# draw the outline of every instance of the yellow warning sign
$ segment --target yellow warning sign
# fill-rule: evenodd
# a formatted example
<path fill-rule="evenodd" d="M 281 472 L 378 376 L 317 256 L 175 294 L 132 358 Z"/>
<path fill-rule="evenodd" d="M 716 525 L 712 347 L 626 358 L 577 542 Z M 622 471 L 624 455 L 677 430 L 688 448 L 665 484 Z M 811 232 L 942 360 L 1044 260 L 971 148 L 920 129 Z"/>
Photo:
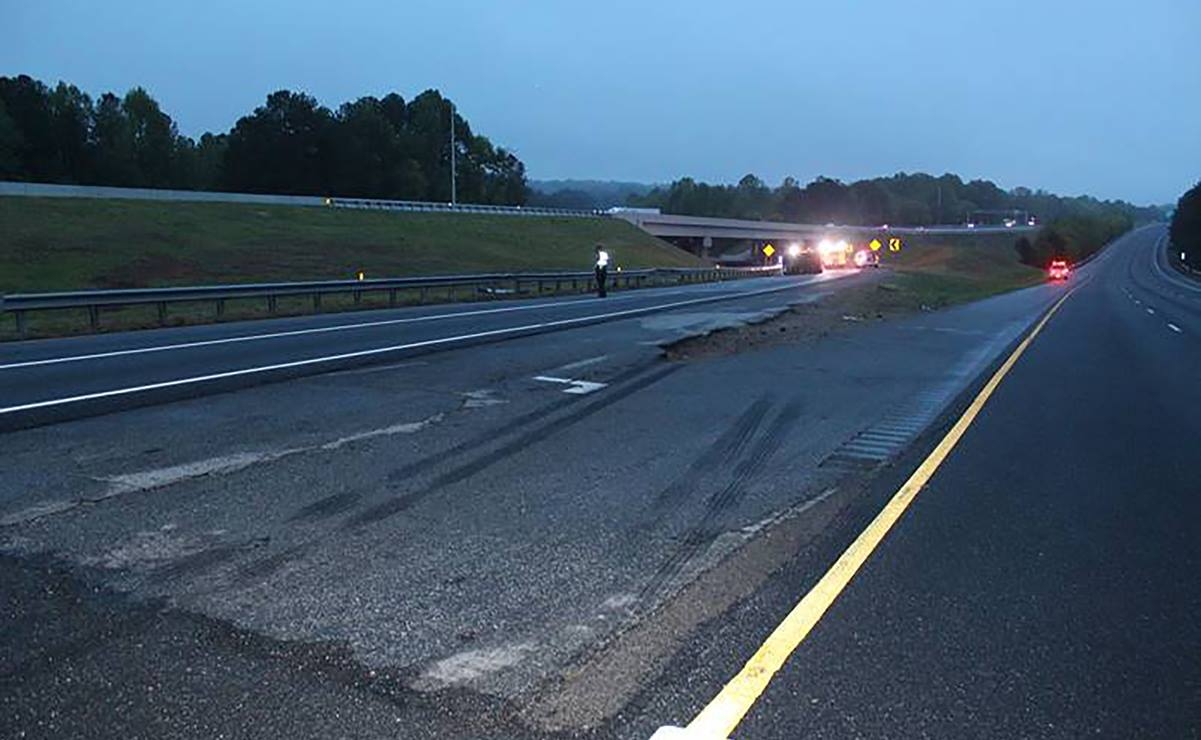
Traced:
<path fill-rule="evenodd" d="M 868 245 L 872 251 L 878 251 L 882 246 L 881 242 L 877 239 L 873 238 Z"/>
<path fill-rule="evenodd" d="M 892 237 L 888 239 L 889 247 L 889 251 L 893 252 L 897 252 L 901 251 L 902 246 L 902 242 L 900 238 L 896 237 Z"/>
<path fill-rule="evenodd" d="M 777 250 L 769 243 L 763 249 L 763 254 L 769 258 L 773 256 Z"/>

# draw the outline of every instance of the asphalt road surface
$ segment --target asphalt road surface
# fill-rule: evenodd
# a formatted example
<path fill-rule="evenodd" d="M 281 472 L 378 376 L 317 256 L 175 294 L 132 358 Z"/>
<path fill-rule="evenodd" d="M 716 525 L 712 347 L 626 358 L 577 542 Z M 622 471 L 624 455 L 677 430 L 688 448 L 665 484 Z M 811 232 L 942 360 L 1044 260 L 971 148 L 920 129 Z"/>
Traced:
<path fill-rule="evenodd" d="M 400 359 L 418 354 L 572 328 L 668 310 L 768 295 L 834 281 L 849 274 L 844 272 L 816 276 L 733 281 L 710 284 L 615 292 L 607 298 L 548 299 L 376 311 L 351 314 L 324 314 L 281 319 L 15 343 L 0 346 L 0 428 L 14 428 L 238 388 L 269 381 Z"/>
<path fill-rule="evenodd" d="M 1147 228 L 1122 239 L 1092 268 L 1011 371 L 957 446 L 874 554 L 794 653 L 737 729 L 737 737 L 1197 737 L 1201 730 L 1201 509 L 1198 443 L 1201 432 L 1201 286 L 1173 273 L 1164 261 L 1161 228 Z M 875 501 L 821 547 L 796 559 L 762 590 L 692 639 L 696 649 L 673 667 L 659 693 L 687 692 L 683 677 L 716 693 L 928 451 L 933 439 L 873 485 Z M 694 690 L 691 705 L 667 724 L 684 724 L 711 697 Z"/>
<path fill-rule="evenodd" d="M 1098 727 L 1110 734 L 1189 734 L 1197 713 L 1196 542 L 1187 435 L 1195 432 L 1199 293 L 1151 266 L 1157 231 L 1125 238 L 1066 285 L 1047 285 L 900 321 L 854 322 L 817 339 L 689 363 L 663 360 L 661 344 L 718 326 L 756 321 L 855 281 L 800 281 L 768 294 L 765 280 L 626 296 L 603 307 L 654 309 L 439 347 L 436 353 L 389 352 L 277 382 L 233 389 L 202 384 L 186 398 L 152 395 L 64 412 L 65 421 L 26 416 L 5 435 L 0 501 L 0 736 L 251 737 L 647 737 L 662 725 L 685 725 L 737 669 L 919 461 L 983 376 L 1057 299 L 1076 287 L 915 505 L 746 717 L 739 736 L 966 734 L 1078 735 Z M 160 332 L 92 338 L 94 346 L 41 343 L 5 346 L 14 406 L 245 368 L 412 343 L 412 327 L 454 321 L 424 337 L 441 338 L 528 325 L 526 319 L 486 314 L 314 334 L 33 365 L 40 360 L 158 346 Z M 595 301 L 528 309 L 532 324 L 596 316 Z"/>

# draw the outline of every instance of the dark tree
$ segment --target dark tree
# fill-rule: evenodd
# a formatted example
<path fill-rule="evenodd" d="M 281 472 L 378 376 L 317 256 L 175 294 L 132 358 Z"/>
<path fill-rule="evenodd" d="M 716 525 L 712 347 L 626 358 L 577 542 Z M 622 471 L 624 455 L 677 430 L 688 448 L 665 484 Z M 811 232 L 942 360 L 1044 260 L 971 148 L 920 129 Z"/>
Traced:
<path fill-rule="evenodd" d="M 105 93 L 96 104 L 94 115 L 94 161 L 95 183 L 116 186 L 134 186 L 142 184 L 139 168 L 136 161 L 132 129 L 120 99 L 110 93 Z"/>
<path fill-rule="evenodd" d="M 315 99 L 305 94 L 282 90 L 269 95 L 265 104 L 237 122 L 229 137 L 224 159 L 225 187 L 240 191 L 267 193 L 321 195 L 329 193 L 331 163 L 328 154 L 335 121 L 329 110 L 318 105 Z"/>
<path fill-rule="evenodd" d="M 1201 269 L 1201 182 L 1198 182 L 1195 186 L 1181 196 L 1177 203 L 1170 226 L 1170 236 L 1174 249 L 1184 253 L 1184 261 L 1193 269 Z"/>

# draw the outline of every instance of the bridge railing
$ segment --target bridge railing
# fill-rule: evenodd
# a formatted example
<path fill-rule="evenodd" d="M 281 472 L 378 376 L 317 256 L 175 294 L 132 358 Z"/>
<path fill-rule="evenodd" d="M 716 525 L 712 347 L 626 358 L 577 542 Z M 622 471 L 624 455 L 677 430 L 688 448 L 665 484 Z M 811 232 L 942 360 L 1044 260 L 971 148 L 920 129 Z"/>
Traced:
<path fill-rule="evenodd" d="M 278 299 L 287 297 L 310 296 L 314 313 L 322 311 L 322 297 L 333 295 L 350 295 L 355 305 L 360 305 L 365 295 L 387 293 L 389 307 L 405 304 L 431 302 L 435 290 L 446 301 L 457 301 L 465 289 L 472 291 L 472 298 L 489 298 L 547 293 L 584 292 L 593 289 L 593 272 L 530 272 L 526 273 L 493 273 L 374 279 L 242 284 L 36 293 L 0 295 L 0 314 L 13 314 L 19 335 L 26 335 L 28 313 L 40 311 L 86 310 L 92 331 L 101 329 L 101 309 L 155 304 L 160 325 L 166 325 L 169 306 L 184 303 L 213 303 L 217 319 L 224 317 L 226 300 L 263 299 L 269 314 L 278 314 Z M 715 267 L 698 268 L 662 268 L 610 271 L 610 280 L 615 290 L 713 281 L 780 274 L 780 267 Z"/>

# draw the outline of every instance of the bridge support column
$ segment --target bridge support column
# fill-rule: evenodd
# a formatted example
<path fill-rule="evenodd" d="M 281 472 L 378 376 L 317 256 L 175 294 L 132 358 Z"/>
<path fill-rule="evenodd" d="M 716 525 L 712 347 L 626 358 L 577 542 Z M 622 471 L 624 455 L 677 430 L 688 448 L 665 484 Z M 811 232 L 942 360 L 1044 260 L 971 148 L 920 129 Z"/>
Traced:
<path fill-rule="evenodd" d="M 713 246 L 713 239 L 711 235 L 707 235 L 702 238 L 702 243 L 701 258 L 708 259 Z"/>

